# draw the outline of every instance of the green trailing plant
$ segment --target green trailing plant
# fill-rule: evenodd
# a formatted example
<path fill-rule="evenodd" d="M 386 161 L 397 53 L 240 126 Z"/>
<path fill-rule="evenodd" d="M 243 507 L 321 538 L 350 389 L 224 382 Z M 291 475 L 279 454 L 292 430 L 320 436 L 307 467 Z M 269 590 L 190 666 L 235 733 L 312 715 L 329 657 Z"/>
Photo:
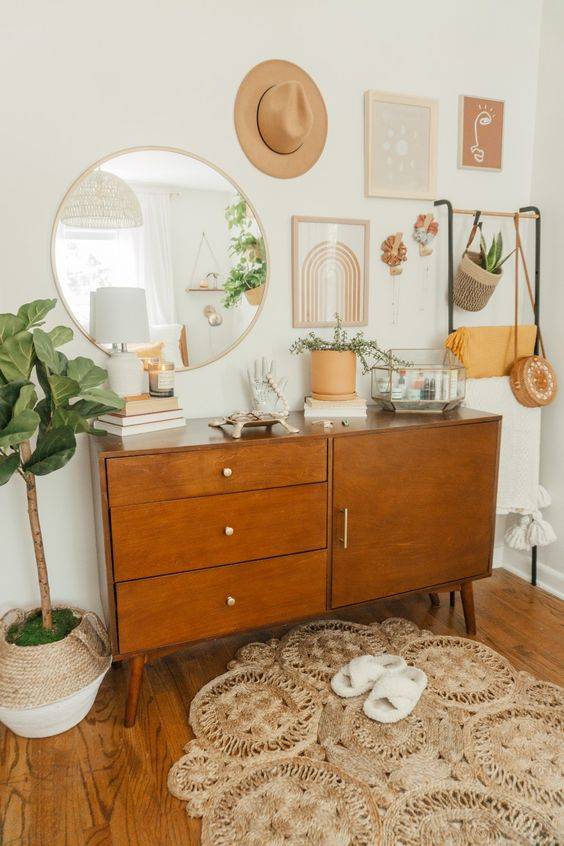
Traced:
<path fill-rule="evenodd" d="M 92 428 L 92 420 L 100 415 L 123 407 L 123 400 L 113 392 L 102 387 L 108 373 L 85 356 L 69 359 L 58 349 L 73 338 L 73 331 L 65 326 L 56 326 L 48 331 L 43 330 L 44 318 L 56 305 L 56 299 L 44 299 L 22 305 L 16 314 L 0 314 L 0 485 L 6 484 L 12 477 L 21 478 L 26 487 L 28 514 L 36 561 L 41 601 L 41 628 L 45 631 L 44 643 L 53 640 L 53 631 L 65 631 L 68 621 L 58 610 L 53 613 L 37 498 L 36 477 L 49 474 L 65 466 L 74 455 L 76 448 L 76 435 L 80 433 L 102 434 Z"/>
<path fill-rule="evenodd" d="M 254 217 L 249 211 L 246 201 L 238 194 L 235 200 L 226 210 L 225 215 L 229 230 L 235 230 L 230 242 L 230 255 L 236 259 L 223 285 L 225 296 L 222 301 L 225 308 L 230 308 L 236 305 L 240 300 L 245 291 L 261 287 L 266 282 L 266 259 L 264 239 L 252 231 Z"/>
<path fill-rule="evenodd" d="M 301 354 L 308 351 L 335 351 L 339 352 L 350 351 L 356 354 L 362 365 L 363 374 L 368 372 L 378 365 L 405 367 L 410 364 L 379 348 L 376 340 L 369 340 L 364 337 L 364 333 L 360 331 L 350 337 L 343 327 L 341 315 L 335 314 L 336 324 L 332 338 L 323 338 L 311 331 L 306 337 L 297 339 L 290 347 L 289 351 L 294 354 Z"/>
<path fill-rule="evenodd" d="M 495 274 L 500 274 L 502 266 L 507 259 L 515 252 L 515 248 L 502 259 L 503 245 L 502 235 L 501 231 L 494 235 L 489 248 L 482 231 L 482 223 L 479 224 L 480 232 L 480 254 L 482 267 L 489 272 Z"/>
<path fill-rule="evenodd" d="M 246 200 L 237 193 L 235 199 L 225 210 L 225 217 L 228 225 L 228 229 L 239 228 L 243 227 L 248 216 L 248 210 Z"/>

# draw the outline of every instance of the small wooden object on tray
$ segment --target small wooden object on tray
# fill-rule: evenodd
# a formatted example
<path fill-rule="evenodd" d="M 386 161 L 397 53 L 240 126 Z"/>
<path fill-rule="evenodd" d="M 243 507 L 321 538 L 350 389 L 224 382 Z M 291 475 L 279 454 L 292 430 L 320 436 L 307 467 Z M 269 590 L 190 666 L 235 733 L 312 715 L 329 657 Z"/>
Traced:
<path fill-rule="evenodd" d="M 295 434 L 299 432 L 299 429 L 290 425 L 285 417 L 273 413 L 252 411 L 250 412 L 234 412 L 224 417 L 215 419 L 209 422 L 209 426 L 218 428 L 225 426 L 232 426 L 233 428 L 231 435 L 233 439 L 240 439 L 242 432 L 245 427 L 258 427 L 256 426 L 271 427 L 279 423 L 287 432 Z"/>

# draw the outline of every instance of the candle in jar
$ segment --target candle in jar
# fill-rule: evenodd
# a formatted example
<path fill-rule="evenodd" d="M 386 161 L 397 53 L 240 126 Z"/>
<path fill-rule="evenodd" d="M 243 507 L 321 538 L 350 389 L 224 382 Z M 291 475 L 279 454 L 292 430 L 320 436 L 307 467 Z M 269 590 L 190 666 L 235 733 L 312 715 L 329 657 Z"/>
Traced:
<path fill-rule="evenodd" d="M 157 360 L 149 362 L 148 368 L 149 382 L 149 392 L 151 396 L 160 397 L 169 397 L 174 396 L 174 364 L 171 362 Z"/>

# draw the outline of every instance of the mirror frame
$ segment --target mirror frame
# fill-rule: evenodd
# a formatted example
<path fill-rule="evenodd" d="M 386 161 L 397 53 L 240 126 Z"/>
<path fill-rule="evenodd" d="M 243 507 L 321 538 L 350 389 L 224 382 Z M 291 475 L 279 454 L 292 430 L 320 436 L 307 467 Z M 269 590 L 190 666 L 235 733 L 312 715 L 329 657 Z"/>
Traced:
<path fill-rule="evenodd" d="M 226 179 L 245 200 L 251 210 L 260 230 L 264 242 L 266 262 L 266 272 L 265 289 L 263 297 L 252 320 L 242 334 L 221 353 L 198 364 L 175 368 L 175 372 L 187 372 L 198 369 L 218 361 L 235 349 L 247 336 L 255 325 L 264 307 L 268 293 L 270 281 L 270 254 L 265 229 L 253 203 L 235 180 L 222 169 L 205 158 L 177 147 L 153 145 L 125 148 L 112 153 L 101 158 L 84 170 L 72 183 L 66 191 L 57 209 L 52 227 L 51 242 L 51 268 L 56 290 L 67 313 L 74 324 L 85 338 L 100 350 L 109 356 L 109 351 L 99 344 L 95 340 L 78 321 L 75 317 L 67 301 L 58 276 L 55 257 L 55 246 L 57 231 L 62 210 L 68 198 L 83 179 L 107 161 L 131 153 L 148 151 L 167 152 L 183 155 L 194 159 L 210 167 Z"/>

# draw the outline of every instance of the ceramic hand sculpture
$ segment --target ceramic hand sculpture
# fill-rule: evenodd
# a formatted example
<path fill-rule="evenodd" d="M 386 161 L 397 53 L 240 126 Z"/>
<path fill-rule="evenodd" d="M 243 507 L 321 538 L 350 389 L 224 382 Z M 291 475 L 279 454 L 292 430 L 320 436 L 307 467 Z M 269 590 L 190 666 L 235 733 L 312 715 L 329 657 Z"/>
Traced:
<path fill-rule="evenodd" d="M 251 393 L 253 410 L 262 413 L 271 413 L 284 418 L 288 416 L 289 411 L 288 404 L 283 392 L 288 380 L 284 378 L 275 379 L 275 362 L 264 357 L 255 360 L 253 369 L 248 368 L 247 372 Z M 281 412 L 275 412 L 279 402 L 282 406 Z"/>

